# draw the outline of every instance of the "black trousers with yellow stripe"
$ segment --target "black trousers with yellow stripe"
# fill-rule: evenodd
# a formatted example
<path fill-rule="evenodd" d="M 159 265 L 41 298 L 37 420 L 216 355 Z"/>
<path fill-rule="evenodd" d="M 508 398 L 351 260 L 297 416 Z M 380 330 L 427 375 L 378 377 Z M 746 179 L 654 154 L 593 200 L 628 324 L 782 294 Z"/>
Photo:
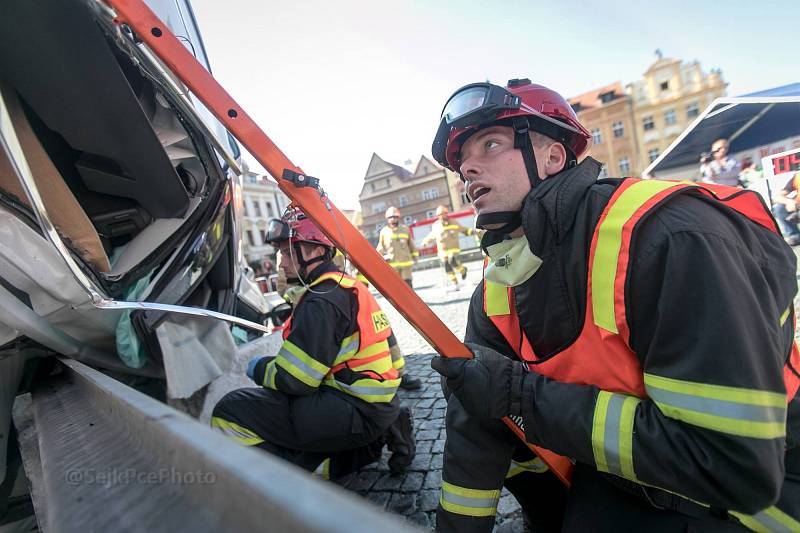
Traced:
<path fill-rule="evenodd" d="M 493 529 L 500 492 L 504 485 L 516 498 L 523 509 L 527 523 L 537 532 L 560 531 L 567 491 L 554 474 L 542 466 L 537 468 L 533 455 L 499 419 L 477 419 L 468 415 L 455 395 L 449 395 L 446 423 L 447 435 L 444 457 L 442 494 L 437 512 L 437 530 L 447 532 L 489 532 Z"/>
<path fill-rule="evenodd" d="M 270 389 L 257 387 L 234 390 L 223 397 L 214 408 L 211 423 L 214 428 L 244 444 L 261 448 L 310 471 L 317 471 L 324 477 L 334 479 L 353 471 L 378 459 L 384 443 L 383 436 L 388 426 L 384 427 L 364 415 L 344 396 L 322 388 L 317 393 L 307 396 L 292 396 Z"/>

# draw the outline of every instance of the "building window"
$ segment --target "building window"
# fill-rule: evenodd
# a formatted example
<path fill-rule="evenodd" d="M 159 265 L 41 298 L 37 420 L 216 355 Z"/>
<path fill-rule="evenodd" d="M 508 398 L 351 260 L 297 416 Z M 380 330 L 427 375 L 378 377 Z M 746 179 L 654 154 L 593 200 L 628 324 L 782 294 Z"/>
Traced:
<path fill-rule="evenodd" d="M 252 247 L 256 246 L 255 241 L 255 235 L 253 230 L 248 230 L 246 233 L 248 238 L 248 242 L 251 247 Z"/>
<path fill-rule="evenodd" d="M 598 176 L 599 179 L 606 178 L 608 177 L 608 169 L 606 164 L 603 164 L 600 170 L 600 172 Z"/>
<path fill-rule="evenodd" d="M 699 114 L 699 107 L 697 103 L 690 103 L 692 104 L 688 104 L 686 110 L 687 118 L 693 118 L 698 116 Z"/>
<path fill-rule="evenodd" d="M 657 159 L 659 155 L 659 150 L 657 149 L 649 149 L 648 154 L 649 162 L 651 163 Z"/>
<path fill-rule="evenodd" d="M 372 213 L 374 214 L 382 212 L 386 210 L 386 203 L 384 202 L 377 202 L 372 205 Z"/>
<path fill-rule="evenodd" d="M 403 223 L 406 225 L 412 224 L 413 220 L 412 216 L 408 215 L 407 215 L 403 217 Z"/>
<path fill-rule="evenodd" d="M 621 121 L 617 121 L 612 124 L 613 136 L 616 138 L 620 138 L 624 136 L 624 127 L 622 122 Z"/>
<path fill-rule="evenodd" d="M 654 121 L 652 116 L 645 116 L 647 117 L 643 117 L 643 127 L 645 131 L 651 130 L 655 128 L 655 126 Z"/>
<path fill-rule="evenodd" d="M 621 175 L 625 175 L 630 173 L 630 165 L 629 160 L 627 156 L 620 158 L 618 162 L 620 173 Z"/>
<path fill-rule="evenodd" d="M 272 203 L 268 201 L 267 200 L 266 204 L 268 216 L 271 218 L 273 218 L 275 217 Z"/>
<path fill-rule="evenodd" d="M 609 92 L 601 93 L 599 96 L 602 104 L 608 103 L 614 100 L 616 96 L 614 92 L 615 91 L 607 91 Z"/>
<path fill-rule="evenodd" d="M 429 218 L 433 218 L 435 215 L 435 210 L 430 210 L 425 212 L 426 219 Z"/>
<path fill-rule="evenodd" d="M 593 144 L 598 145 L 602 143 L 602 136 L 601 132 L 599 128 L 595 128 L 591 130 L 591 131 L 593 142 Z"/>
<path fill-rule="evenodd" d="M 665 125 L 671 125 L 676 124 L 677 120 L 677 116 L 675 110 L 671 109 L 665 112 L 664 117 Z"/>
<path fill-rule="evenodd" d="M 246 177 L 247 182 L 254 184 L 256 184 L 258 181 L 258 176 L 254 174 L 248 174 Z"/>
<path fill-rule="evenodd" d="M 262 244 L 267 244 L 267 231 L 263 229 L 261 230 L 259 230 L 260 235 Z"/>
<path fill-rule="evenodd" d="M 669 89 L 669 82 L 667 81 L 665 81 L 660 83 L 660 89 L 661 91 L 665 91 Z"/>
<path fill-rule="evenodd" d="M 407 196 L 403 195 L 398 198 L 398 203 L 399 207 L 405 207 L 407 204 L 408 206 L 408 200 Z"/>
<path fill-rule="evenodd" d="M 253 199 L 252 201 L 253 209 L 253 216 L 256 217 L 260 218 L 263 216 L 261 207 L 260 203 L 257 199 Z"/>
<path fill-rule="evenodd" d="M 436 188 L 432 188 L 424 190 L 423 190 L 422 194 L 423 200 L 428 200 L 436 198 L 438 198 L 439 194 L 439 190 Z"/>
<path fill-rule="evenodd" d="M 375 224 L 375 233 L 378 234 L 380 233 L 385 224 L 383 222 L 379 222 Z"/>

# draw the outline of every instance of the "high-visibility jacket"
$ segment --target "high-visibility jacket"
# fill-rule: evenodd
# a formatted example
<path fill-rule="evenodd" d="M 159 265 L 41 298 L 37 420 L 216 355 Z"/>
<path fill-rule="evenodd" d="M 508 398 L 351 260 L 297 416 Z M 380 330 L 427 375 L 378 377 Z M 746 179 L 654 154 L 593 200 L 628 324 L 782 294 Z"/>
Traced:
<path fill-rule="evenodd" d="M 754 222 L 774 232 L 778 231 L 770 213 L 756 195 L 734 187 L 648 180 L 627 179 L 617 188 L 605 208 L 594 230 L 589 253 L 587 300 L 583 327 L 577 339 L 554 356 L 541 360 L 520 324 L 513 288 L 503 286 L 484 280 L 483 293 L 484 312 L 519 358 L 537 373 L 561 382 L 592 385 L 599 388 L 594 414 L 591 447 L 597 469 L 637 483 L 632 444 L 637 408 L 643 399 L 650 399 L 665 416 L 709 430 L 756 439 L 774 439 L 786 436 L 787 403 L 794 399 L 800 385 L 800 352 L 793 342 L 785 357 L 784 376 L 785 393 L 763 390 L 743 389 L 711 383 L 688 382 L 643 372 L 639 359 L 631 348 L 626 301 L 629 262 L 638 227 L 637 223 L 650 213 L 681 194 L 702 194 L 739 212 Z M 800 527 L 800 521 L 774 506 L 753 515 L 731 512 L 745 525 L 756 530 L 768 530 L 777 524 L 790 530 Z M 774 319 L 781 327 L 794 315 L 792 302 L 782 302 L 782 308 L 776 308 Z"/>
<path fill-rule="evenodd" d="M 387 259 L 388 263 L 394 268 L 403 268 L 412 266 L 415 258 L 419 255 L 408 227 L 403 225 L 399 225 L 393 228 L 387 225 L 380 231 L 378 244 L 376 250 Z"/>
<path fill-rule="evenodd" d="M 326 281 L 332 281 L 339 286 L 329 290 L 343 289 L 354 293 L 358 302 L 357 326 L 354 332 L 341 340 L 336 354 L 309 354 L 290 339 L 298 333 L 292 329 L 292 317 L 287 321 L 283 333 L 284 342 L 275 358 L 267 365 L 263 374 L 263 387 L 281 389 L 276 386 L 276 376 L 282 371 L 309 388 L 330 387 L 369 403 L 387 403 L 392 401 L 400 382 L 400 375 L 393 363 L 388 342 L 391 331 L 388 319 L 366 287 L 355 279 L 337 271 L 329 271 L 321 274 L 309 285 L 309 290 Z M 306 291 L 296 305 L 296 309 L 302 307 L 310 292 Z M 305 336 L 318 335 L 314 328 L 299 333 Z M 336 317 L 318 316 L 319 321 L 330 320 Z"/>
<path fill-rule="evenodd" d="M 460 249 L 459 238 L 461 234 L 472 235 L 474 230 L 467 228 L 449 219 L 445 221 L 439 219 L 432 223 L 430 234 L 425 237 L 422 245 L 427 246 L 435 240 L 437 247 L 437 253 L 440 258 L 445 258 L 459 253 Z"/>

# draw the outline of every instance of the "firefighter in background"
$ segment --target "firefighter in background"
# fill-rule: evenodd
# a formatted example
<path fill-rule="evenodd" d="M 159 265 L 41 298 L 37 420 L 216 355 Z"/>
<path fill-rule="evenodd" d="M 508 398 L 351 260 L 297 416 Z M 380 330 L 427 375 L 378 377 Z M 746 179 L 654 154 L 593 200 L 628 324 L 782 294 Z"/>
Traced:
<path fill-rule="evenodd" d="M 461 234 L 473 235 L 473 230 L 462 226 L 458 223 L 449 219 L 449 209 L 444 205 L 439 205 L 436 210 L 437 220 L 432 225 L 430 234 L 426 236 L 422 243 L 423 247 L 428 246 L 435 241 L 437 246 L 437 253 L 449 281 L 458 288 L 459 283 L 458 276 L 463 280 L 467 277 L 467 268 L 460 262 L 460 250 L 459 239 Z"/>
<path fill-rule="evenodd" d="M 400 210 L 393 206 L 388 208 L 385 214 L 387 225 L 381 231 L 376 249 L 412 289 L 412 268 L 419 255 L 408 227 L 399 224 Z"/>
<path fill-rule="evenodd" d="M 300 283 L 306 290 L 294 299 L 294 310 L 283 331 L 283 344 L 275 356 L 256 356 L 249 363 L 246 374 L 259 386 L 232 391 L 221 399 L 212 412 L 211 426 L 245 445 L 258 447 L 328 479 L 340 477 L 380 458 L 384 442 L 393 453 L 388 464 L 393 471 L 402 473 L 409 465 L 415 453 L 411 410 L 400 406 L 396 394 L 401 378 L 392 361 L 388 341 L 392 331 L 385 315 L 367 288 L 338 269 L 332 261 L 335 251 L 333 243 L 299 209 L 291 209 L 280 219 L 271 219 L 266 240 L 280 249 L 282 266 L 289 286 Z"/>

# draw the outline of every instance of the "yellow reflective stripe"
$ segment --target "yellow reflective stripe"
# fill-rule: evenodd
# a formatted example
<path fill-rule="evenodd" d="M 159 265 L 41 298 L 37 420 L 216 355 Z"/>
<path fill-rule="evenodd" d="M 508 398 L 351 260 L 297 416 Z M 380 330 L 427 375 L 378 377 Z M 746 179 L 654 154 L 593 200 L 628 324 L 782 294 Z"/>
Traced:
<path fill-rule="evenodd" d="M 412 255 L 413 257 L 417 257 L 419 256 L 419 252 L 418 251 L 414 251 L 413 253 L 412 251 Z"/>
<path fill-rule="evenodd" d="M 739 436 L 767 439 L 781 438 L 785 437 L 785 426 L 787 411 L 785 394 L 767 391 L 706 384 L 672 379 L 645 373 L 644 378 L 647 393 L 661 411 L 666 416 L 708 429 Z"/>
<path fill-rule="evenodd" d="M 594 412 L 592 428 L 592 449 L 596 465 L 599 470 L 621 476 L 636 481 L 632 455 L 633 445 L 633 432 L 635 412 L 641 399 L 634 397 L 601 390 L 598 395 Z"/>
<path fill-rule="evenodd" d="M 392 366 L 397 370 L 401 370 L 405 365 L 405 361 L 404 357 L 401 355 L 397 358 L 393 358 L 392 361 Z"/>
<path fill-rule="evenodd" d="M 510 310 L 508 296 L 507 287 L 491 281 L 484 279 L 485 289 L 486 310 L 487 316 L 491 316 L 510 315 Z"/>
<path fill-rule="evenodd" d="M 221 432 L 227 436 L 245 445 L 250 446 L 256 445 L 264 442 L 264 439 L 260 438 L 256 433 L 233 422 L 228 421 L 219 417 L 212 417 L 211 422 L 211 427 Z"/>
<path fill-rule="evenodd" d="M 367 378 L 358 380 L 351 384 L 346 384 L 329 378 L 324 381 L 325 385 L 335 388 L 370 403 L 391 402 L 395 395 L 400 383 L 400 378 L 391 380 L 379 381 Z"/>
<path fill-rule="evenodd" d="M 759 532 L 771 533 L 772 532 L 779 532 L 783 533 L 800 532 L 800 522 L 779 509 L 775 505 L 752 515 L 745 515 L 737 512 L 731 511 L 732 515 L 739 519 L 741 523 L 750 529 Z"/>
<path fill-rule="evenodd" d="M 392 233 L 390 237 L 394 240 L 403 239 L 407 239 L 409 238 L 409 234 L 405 233 Z"/>
<path fill-rule="evenodd" d="M 522 462 L 512 461 L 511 462 L 506 478 L 510 478 L 524 472 L 544 473 L 548 470 L 547 465 L 539 458 L 537 457 L 531 460 Z"/>
<path fill-rule="evenodd" d="M 330 478 L 330 466 L 331 458 L 325 458 L 317 467 L 312 474 L 321 477 L 322 479 L 329 480 Z"/>
<path fill-rule="evenodd" d="M 333 366 L 335 366 L 351 358 L 356 354 L 360 340 L 360 334 L 357 330 L 356 332 L 342 341 L 341 346 L 336 358 L 335 358 Z"/>
<path fill-rule="evenodd" d="M 321 275 L 307 286 L 312 287 L 327 280 L 332 280 L 336 282 L 341 286 L 348 288 L 352 288 L 355 284 L 355 280 L 340 272 L 330 272 Z"/>
<path fill-rule="evenodd" d="M 276 389 L 275 379 L 277 372 L 276 359 L 274 359 L 268 363 L 265 370 L 262 386 L 272 389 Z"/>
<path fill-rule="evenodd" d="M 649 180 L 635 183 L 621 193 L 609 210 L 606 217 L 598 229 L 598 237 L 591 269 L 592 305 L 594 324 L 612 333 L 618 333 L 615 316 L 614 299 L 614 285 L 619 254 L 622 244 L 622 229 L 625 224 L 647 200 L 662 191 L 680 185 L 672 182 Z"/>
<path fill-rule="evenodd" d="M 780 326 L 784 325 L 790 313 L 791 309 L 791 304 L 782 314 L 780 317 Z"/>
<path fill-rule="evenodd" d="M 450 248 L 445 250 L 444 249 L 444 253 L 451 254 L 459 253 L 460 252 L 460 248 Z"/>
<path fill-rule="evenodd" d="M 393 267 L 403 268 L 404 267 L 413 266 L 413 261 L 391 261 L 390 260 L 389 265 Z"/>
<path fill-rule="evenodd" d="M 500 490 L 485 490 L 465 488 L 454 485 L 446 481 L 442 481 L 442 485 L 440 499 L 440 504 L 443 509 L 454 514 L 477 517 L 495 516 L 497 504 L 500 496 Z"/>
<path fill-rule="evenodd" d="M 458 230 L 463 227 L 459 225 L 450 224 L 452 225 L 447 225 L 442 227 L 443 230 Z"/>
<path fill-rule="evenodd" d="M 279 351 L 278 355 L 274 361 L 279 366 L 297 379 L 312 387 L 317 387 L 323 378 L 330 370 L 327 366 L 314 359 L 289 340 L 285 340 Z"/>

